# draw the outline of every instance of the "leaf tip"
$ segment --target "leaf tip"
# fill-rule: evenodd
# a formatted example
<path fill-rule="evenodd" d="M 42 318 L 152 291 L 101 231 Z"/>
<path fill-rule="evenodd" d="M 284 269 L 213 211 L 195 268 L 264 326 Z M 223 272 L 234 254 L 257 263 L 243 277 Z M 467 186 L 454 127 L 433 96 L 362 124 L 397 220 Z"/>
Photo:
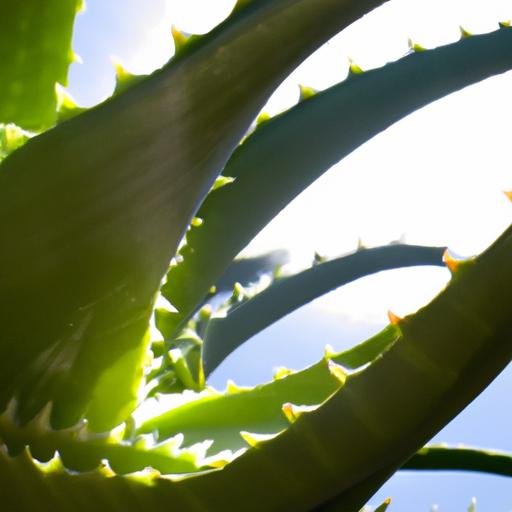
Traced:
<path fill-rule="evenodd" d="M 426 48 L 409 37 L 408 40 L 408 46 L 410 50 L 411 51 L 415 53 L 423 52 L 426 51 Z"/>
<path fill-rule="evenodd" d="M 459 26 L 460 38 L 462 40 L 466 39 L 472 36 L 474 34 L 468 30 L 464 27 L 463 26 Z"/>
<path fill-rule="evenodd" d="M 388 310 L 387 314 L 390 324 L 394 326 L 399 326 L 399 325 L 403 320 L 403 318 L 397 315 L 390 310 Z"/>
<path fill-rule="evenodd" d="M 271 115 L 267 112 L 261 112 L 257 117 L 255 121 L 256 128 L 258 128 L 262 126 L 268 122 L 271 118 Z"/>
<path fill-rule="evenodd" d="M 240 435 L 250 448 L 254 448 L 266 441 L 269 441 L 275 438 L 280 433 L 268 434 L 253 433 L 246 431 L 240 431 Z"/>
<path fill-rule="evenodd" d="M 174 24 L 171 28 L 171 33 L 175 48 L 175 56 L 181 54 L 190 39 L 190 35 L 184 32 L 179 30 Z"/>
<path fill-rule="evenodd" d="M 445 249 L 444 254 L 443 252 L 442 260 L 443 262 L 449 270 L 452 275 L 456 273 L 459 268 L 461 263 L 463 263 L 459 260 L 453 257 L 449 250 L 450 249 Z"/>
<path fill-rule="evenodd" d="M 347 377 L 347 373 L 343 367 L 332 360 L 328 360 L 328 369 L 331 375 L 335 377 L 339 382 L 342 385 L 344 385 L 346 381 Z"/>
<path fill-rule="evenodd" d="M 84 107 L 80 107 L 75 100 L 68 90 L 61 84 L 57 82 L 55 85 L 55 92 L 57 100 L 57 123 L 59 123 L 76 116 L 86 110 Z"/>
<path fill-rule="evenodd" d="M 298 85 L 299 89 L 299 103 L 304 101 L 316 95 L 319 92 L 315 88 L 301 84 Z"/>
<path fill-rule="evenodd" d="M 365 72 L 364 71 L 353 59 L 349 57 L 349 71 L 348 76 L 351 77 L 363 74 Z"/>
<path fill-rule="evenodd" d="M 304 414 L 307 413 L 312 412 L 318 408 L 318 405 L 297 405 L 287 402 L 283 404 L 281 409 L 289 423 L 292 424 Z"/>

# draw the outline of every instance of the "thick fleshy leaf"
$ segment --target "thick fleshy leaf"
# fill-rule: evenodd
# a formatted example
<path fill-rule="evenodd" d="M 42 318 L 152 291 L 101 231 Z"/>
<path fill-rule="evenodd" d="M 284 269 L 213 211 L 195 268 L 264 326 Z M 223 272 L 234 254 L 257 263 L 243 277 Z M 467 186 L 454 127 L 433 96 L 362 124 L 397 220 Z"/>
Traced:
<path fill-rule="evenodd" d="M 261 0 L 241 9 L 207 36 L 194 41 L 163 69 L 103 104 L 61 124 L 30 141 L 3 161 L 0 168 L 0 217 L 10 221 L 0 224 L 0 247 L 9 249 L 0 252 L 0 324 L 3 328 L 0 343 L 0 408 L 17 392 L 20 420 L 27 421 L 51 399 L 54 405 L 52 419 L 56 427 L 72 426 L 87 410 L 98 381 L 127 352 L 142 344 L 156 291 L 188 223 L 228 157 L 273 89 L 298 63 L 333 34 L 381 2 L 377 0 L 340 2 L 336 0 Z M 100 424 L 114 426 L 126 404 L 118 402 L 117 407 L 105 412 Z M 100 391 L 109 395 L 117 393 L 111 386 Z"/>
<path fill-rule="evenodd" d="M 200 229 L 188 232 L 187 243 L 180 252 L 184 260 L 169 271 L 163 293 L 179 312 L 173 316 L 176 328 L 184 324 L 193 312 L 202 302 L 209 289 L 232 260 L 269 221 L 297 195 L 334 164 L 376 134 L 413 111 L 456 90 L 512 67 L 512 30 L 504 27 L 497 32 L 465 38 L 459 42 L 435 49 L 414 53 L 382 68 L 351 76 L 346 81 L 308 99 L 289 111 L 263 124 L 233 154 L 223 172 L 227 176 L 234 178 L 233 182 L 209 195 L 197 215 L 205 221 Z"/>
<path fill-rule="evenodd" d="M 219 472 L 185 482 L 192 493 L 208 487 L 211 491 L 224 488 L 238 474 L 258 476 L 260 488 L 255 489 L 238 482 L 238 495 L 250 503 L 252 492 L 262 504 L 262 489 L 270 496 L 280 495 L 290 509 L 307 510 L 331 494 L 350 489 L 381 470 L 389 470 L 391 466 L 399 467 L 454 415 L 461 410 L 499 373 L 512 357 L 511 331 L 509 322 L 512 299 L 512 226 L 482 255 L 464 269 L 435 300 L 415 314 L 407 317 L 399 325 L 401 336 L 384 354 L 363 371 L 349 376 L 340 390 L 315 411 L 301 416 L 290 428 L 273 440 L 261 444 L 257 450 L 251 450 Z M 225 502 L 220 492 L 207 499 L 220 508 Z M 285 481 L 276 475 L 287 475 Z"/>
<path fill-rule="evenodd" d="M 446 248 L 438 247 L 427 247 L 408 245 L 390 245 L 371 249 L 362 249 L 352 254 L 318 264 L 297 274 L 279 279 L 247 301 L 235 306 L 222 316 L 212 318 L 208 323 L 204 337 L 203 356 L 206 376 L 210 373 L 232 352 L 248 339 L 274 322 L 314 299 L 338 287 L 360 278 L 380 271 L 417 265 L 443 265 L 443 254 Z"/>
<path fill-rule="evenodd" d="M 0 415 L 0 440 L 7 448 L 10 455 L 15 456 L 24 451 L 26 446 L 30 446 L 31 455 L 42 463 L 52 459 L 57 451 L 65 467 L 74 471 L 90 471 L 100 467 L 105 460 L 117 474 L 124 474 L 142 470 L 147 467 L 151 467 L 163 473 L 188 473 L 197 471 L 202 466 L 208 444 L 200 445 L 187 449 L 181 449 L 182 436 L 159 444 L 143 438 L 132 441 L 124 441 L 113 435 L 102 435 L 92 434 L 83 422 L 71 428 L 62 430 L 53 430 L 49 423 L 49 407 L 47 407 L 25 426 L 18 425 L 10 409 Z"/>
<path fill-rule="evenodd" d="M 68 68 L 74 58 L 71 48 L 72 30 L 76 12 L 82 4 L 82 0 L 24 0 L 20 2 L 3 2 L 1 7 L 0 26 L 0 117 L 0 123 L 13 123 L 30 130 L 42 130 L 55 124 L 57 117 L 57 99 L 55 90 L 56 82 L 66 85 Z"/>
<path fill-rule="evenodd" d="M 406 317 L 398 324 L 399 338 L 379 357 L 365 369 L 347 376 L 344 385 L 315 411 L 303 413 L 289 428 L 271 440 L 261 442 L 220 471 L 179 482 L 205 506 L 213 510 L 243 506 L 245 510 L 262 510 L 266 497 L 276 509 L 307 511 L 342 493 L 365 485 L 366 481 L 381 483 L 381 479 L 400 467 L 436 432 L 481 392 L 506 365 L 512 357 L 512 333 L 509 322 L 512 302 L 512 226 L 484 253 L 458 273 L 443 292 L 430 303 L 415 314 Z M 225 494 L 225 488 L 236 489 L 236 493 Z M 376 489 L 370 486 L 366 501 Z"/>
<path fill-rule="evenodd" d="M 155 510 L 164 510 L 171 502 L 178 510 L 290 510 L 306 512 L 325 503 L 344 492 L 355 503 L 354 494 L 359 501 L 365 497 L 359 491 L 366 488 L 370 497 L 375 488 L 365 482 L 375 483 L 400 466 L 435 432 L 464 407 L 499 373 L 512 357 L 512 333 L 509 322 L 512 302 L 512 225 L 484 254 L 464 266 L 443 292 L 427 306 L 393 326 L 397 337 L 384 353 L 363 370 L 347 376 L 343 385 L 315 411 L 302 413 L 286 430 L 273 439 L 260 442 L 222 469 L 175 482 L 152 477 L 150 482 L 92 477 L 97 495 L 94 500 L 109 500 L 114 503 L 109 510 L 122 510 L 123 495 L 128 494 L 145 504 L 155 504 Z M 0 452 L 1 499 L 8 504 L 19 503 L 19 510 L 30 510 L 30 502 L 36 494 L 55 510 L 61 510 L 86 489 L 91 475 L 69 475 L 59 470 L 45 475 L 25 455 L 12 459 Z M 90 506 L 92 498 L 86 497 L 80 506 Z M 22 493 L 27 484 L 34 492 Z M 125 510 L 132 510 L 136 505 L 130 504 Z"/>
<path fill-rule="evenodd" d="M 137 431 L 140 434 L 157 432 L 161 441 L 177 434 L 183 434 L 185 446 L 202 441 L 206 438 L 213 441 L 212 448 L 214 452 L 227 449 L 235 451 L 247 445 L 239 433 L 243 431 L 255 434 L 274 434 L 287 428 L 289 424 L 283 410 L 283 405 L 287 403 L 310 406 L 314 406 L 323 402 L 343 384 L 343 370 L 335 365 L 350 369 L 355 369 L 372 361 L 393 344 L 399 338 L 399 332 L 395 326 L 389 326 L 382 331 L 359 345 L 340 353 L 326 354 L 323 360 L 312 366 L 299 372 L 283 369 L 277 373 L 274 381 L 251 388 L 240 388 L 230 383 L 225 394 L 214 391 L 204 392 L 195 399 L 179 407 L 174 407 L 165 413 L 144 422 Z M 336 373 L 336 369 L 340 371 L 342 375 Z"/>
<path fill-rule="evenodd" d="M 504 476 L 512 477 L 512 454 L 495 450 L 487 450 L 479 448 L 467 447 L 450 447 L 443 445 L 430 445 L 421 449 L 402 466 L 402 469 L 419 470 L 439 470 L 480 472 Z"/>

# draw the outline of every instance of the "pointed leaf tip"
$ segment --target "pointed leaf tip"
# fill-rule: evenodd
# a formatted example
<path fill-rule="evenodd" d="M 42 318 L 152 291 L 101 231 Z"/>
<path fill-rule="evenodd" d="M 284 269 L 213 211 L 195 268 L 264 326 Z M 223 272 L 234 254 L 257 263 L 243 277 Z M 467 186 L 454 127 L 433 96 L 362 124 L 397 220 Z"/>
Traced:
<path fill-rule="evenodd" d="M 328 364 L 328 368 L 331 375 L 332 375 L 339 381 L 341 385 L 344 385 L 347 378 L 347 374 L 344 368 L 340 365 L 336 363 L 332 360 L 329 360 L 327 364 Z"/>
<path fill-rule="evenodd" d="M 246 442 L 249 447 L 253 448 L 257 446 L 266 441 L 269 441 L 273 439 L 278 436 L 280 432 L 271 434 L 267 434 L 253 433 L 245 431 L 240 431 L 240 435 L 245 442 Z"/>
<path fill-rule="evenodd" d="M 180 30 L 173 24 L 171 28 L 171 33 L 175 48 L 175 55 L 181 53 L 186 46 L 191 36 Z"/>
<path fill-rule="evenodd" d="M 256 119 L 255 124 L 257 129 L 266 123 L 271 119 L 271 115 L 269 113 L 265 112 L 261 112 Z"/>
<path fill-rule="evenodd" d="M 148 75 L 136 75 L 132 73 L 127 70 L 122 62 L 117 56 L 111 55 L 110 58 L 115 71 L 115 85 L 113 95 L 116 95 L 124 92 L 144 79 Z"/>
<path fill-rule="evenodd" d="M 279 380 L 288 376 L 294 373 L 295 373 L 295 371 L 289 368 L 285 367 L 276 367 L 274 371 L 273 376 L 273 380 Z"/>
<path fill-rule="evenodd" d="M 442 259 L 446 266 L 450 271 L 452 275 L 456 273 L 459 268 L 460 264 L 463 263 L 459 260 L 453 257 L 448 249 L 446 249 L 443 254 L 443 255 Z"/>
<path fill-rule="evenodd" d="M 511 201 L 512 201 L 512 190 L 508 190 L 510 191 L 504 191 L 505 196 Z"/>
<path fill-rule="evenodd" d="M 204 221 L 202 218 L 198 217 L 193 217 L 191 221 L 191 226 L 195 227 L 199 227 L 203 225 Z"/>
<path fill-rule="evenodd" d="M 421 45 L 413 40 L 412 38 L 408 38 L 408 43 L 409 49 L 413 52 L 421 52 L 426 51 L 426 48 Z"/>
<path fill-rule="evenodd" d="M 512 24 L 512 20 L 507 20 L 499 22 L 499 28 L 501 29 L 505 29 L 510 28 Z"/>
<path fill-rule="evenodd" d="M 364 73 L 364 71 L 353 59 L 349 57 L 349 76 L 360 75 Z"/>
<path fill-rule="evenodd" d="M 376 508 L 375 508 L 374 512 L 385 512 L 388 508 L 392 501 L 390 497 L 388 497 L 388 498 L 384 500 L 382 504 Z"/>
<path fill-rule="evenodd" d="M 219 189 L 235 181 L 235 178 L 233 177 L 221 175 L 216 178 L 211 190 L 212 191 L 218 190 Z"/>
<path fill-rule="evenodd" d="M 320 405 L 297 405 L 287 402 L 282 405 L 282 411 L 290 424 L 294 423 L 302 414 L 315 411 Z"/>
<path fill-rule="evenodd" d="M 317 94 L 318 90 L 312 87 L 301 84 L 299 84 L 299 102 L 300 102 L 304 101 L 312 97 Z"/>
<path fill-rule="evenodd" d="M 403 320 L 403 318 L 397 315 L 390 310 L 388 310 L 387 315 L 391 325 L 396 326 L 398 326 Z"/>
<path fill-rule="evenodd" d="M 460 35 L 460 39 L 462 40 L 471 37 L 473 34 L 462 26 L 459 26 Z"/>
<path fill-rule="evenodd" d="M 55 83 L 55 91 L 57 99 L 57 122 L 59 123 L 72 118 L 79 114 L 83 112 L 88 109 L 79 106 L 73 97 L 67 89 L 59 83 Z"/>

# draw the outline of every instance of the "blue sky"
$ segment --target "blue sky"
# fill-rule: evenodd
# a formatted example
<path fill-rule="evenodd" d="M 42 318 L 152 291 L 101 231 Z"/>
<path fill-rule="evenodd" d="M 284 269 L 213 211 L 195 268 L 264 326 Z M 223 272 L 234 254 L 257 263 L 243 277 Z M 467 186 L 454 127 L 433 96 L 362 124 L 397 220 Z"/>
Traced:
<path fill-rule="evenodd" d="M 510 221 L 511 210 L 501 192 L 512 187 L 508 120 L 512 114 L 512 104 L 509 100 L 512 77 L 508 74 L 467 89 L 418 112 L 378 136 L 334 168 L 293 203 L 248 249 L 252 254 L 284 245 L 291 250 L 297 269 L 307 263 L 315 250 L 330 256 L 355 249 L 358 237 L 371 246 L 400 238 L 412 243 L 448 245 L 457 253 L 468 255 L 482 250 Z M 389 308 L 401 315 L 412 311 L 432 297 L 446 283 L 447 272 L 439 269 L 410 269 L 404 272 L 390 272 L 367 278 L 312 303 L 261 333 L 229 358 L 212 377 L 212 384 L 222 387 L 229 376 L 240 384 L 252 384 L 270 377 L 273 366 L 301 367 L 319 358 L 327 342 L 339 349 L 350 346 L 379 329 Z M 135 72 L 147 72 L 163 64 L 174 51 L 169 33 L 171 22 L 188 32 L 206 31 L 228 13 L 231 0 L 87 0 L 87 10 L 78 17 L 73 46 L 84 62 L 72 65 L 69 88 L 78 101 L 91 106 L 110 94 L 114 81 L 110 55 L 116 56 Z M 296 102 L 298 82 L 322 88 L 345 78 L 349 56 L 367 69 L 397 58 L 406 52 L 408 35 L 427 47 L 456 40 L 460 24 L 475 32 L 492 30 L 499 20 L 512 18 L 511 1 L 445 1 L 395 0 L 336 38 L 302 66 L 280 89 L 266 109 L 274 113 Z M 478 511 L 512 512 L 512 482 L 504 478 L 480 475 L 440 474 L 401 472 L 384 487 L 372 503 L 393 495 L 392 512 L 428 511 L 437 503 L 441 512 L 465 511 L 472 496 L 478 496 Z M 510 392 L 512 388 L 512 369 L 508 369 L 469 407 L 434 439 L 439 442 L 460 443 L 512 450 Z"/>

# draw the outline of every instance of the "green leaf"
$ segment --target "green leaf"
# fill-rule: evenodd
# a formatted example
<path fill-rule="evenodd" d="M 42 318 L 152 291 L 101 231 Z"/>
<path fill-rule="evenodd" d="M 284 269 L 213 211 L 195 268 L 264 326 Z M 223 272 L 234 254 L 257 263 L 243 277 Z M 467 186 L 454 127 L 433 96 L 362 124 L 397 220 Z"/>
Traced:
<path fill-rule="evenodd" d="M 71 49 L 72 30 L 75 16 L 82 4 L 81 0 L 24 0 L 20 2 L 3 2 L 0 20 L 0 89 L 0 123 L 13 123 L 30 130 L 43 130 L 55 124 L 57 116 L 57 100 L 55 90 L 56 82 L 66 86 L 68 69 L 75 56 Z"/>
<path fill-rule="evenodd" d="M 385 512 L 388 508 L 391 503 L 391 499 L 389 498 L 387 498 L 383 503 L 376 508 L 375 508 L 374 512 Z"/>
<path fill-rule="evenodd" d="M 4 160 L 0 167 L 0 217 L 11 221 L 0 225 L 0 246 L 10 248 L 0 253 L 0 324 L 3 328 L 0 343 L 0 407 L 5 406 L 15 392 L 18 397 L 18 413 L 22 423 L 30 420 L 49 400 L 53 402 L 52 423 L 56 428 L 71 426 L 86 413 L 94 393 L 106 393 L 105 403 L 118 403 L 101 417 L 101 425 L 114 426 L 127 404 L 115 400 L 116 389 L 111 386 L 98 390 L 97 383 L 103 377 L 124 354 L 143 344 L 155 295 L 177 245 L 191 219 L 229 155 L 275 87 L 302 60 L 341 28 L 382 2 L 378 0 L 340 2 L 336 0 L 261 0 L 239 10 L 210 34 L 193 42 L 162 70 L 101 105 L 71 119 L 32 140 Z"/>
<path fill-rule="evenodd" d="M 473 471 L 512 477 L 512 454 L 494 450 L 485 450 L 480 448 L 464 447 L 453 447 L 430 445 L 421 449 L 410 459 L 402 466 L 402 469 L 421 470 Z"/>
<path fill-rule="evenodd" d="M 289 403 L 310 406 L 318 405 L 324 401 L 342 385 L 343 376 L 335 372 L 337 364 L 349 369 L 354 369 L 370 362 L 391 346 L 398 339 L 399 333 L 396 327 L 389 326 L 382 331 L 359 345 L 340 353 L 327 353 L 323 359 L 314 365 L 299 372 L 283 369 L 277 373 L 274 381 L 251 388 L 240 388 L 231 383 L 226 393 L 221 393 L 211 390 L 204 392 L 185 404 L 146 421 L 137 430 L 138 434 L 157 432 L 161 441 L 179 433 L 184 435 L 184 445 L 190 445 L 208 439 L 213 441 L 212 450 L 219 451 L 227 449 L 235 451 L 247 445 L 239 433 L 243 431 L 255 434 L 274 434 L 286 428 L 289 424 L 283 410 L 283 405 Z M 208 425 L 206 432 L 204 425 Z"/>
<path fill-rule="evenodd" d="M 203 354 L 205 373 L 209 374 L 232 352 L 252 336 L 286 315 L 314 299 L 336 288 L 362 277 L 384 270 L 417 265 L 443 265 L 442 259 L 445 248 L 401 245 L 390 245 L 377 248 L 359 250 L 353 254 L 315 265 L 308 269 L 292 276 L 279 279 L 247 301 L 233 307 L 221 316 L 212 318 L 205 329 Z"/>
<path fill-rule="evenodd" d="M 277 509 L 308 510 L 344 492 L 350 497 L 351 489 L 364 488 L 370 481 L 376 483 L 400 467 L 434 434 L 479 394 L 512 358 L 510 319 L 512 299 L 512 225 L 501 236 L 491 247 L 464 269 L 432 302 L 413 315 L 407 316 L 396 326 L 400 333 L 396 341 L 367 367 L 347 377 L 344 384 L 316 410 L 304 413 L 283 432 L 273 439 L 262 442 L 218 472 L 213 472 L 179 483 L 203 503 L 210 503 L 212 511 L 230 507 L 257 510 L 265 509 L 265 497 Z M 357 498 L 367 500 L 375 489 L 368 485 L 369 495 Z M 236 494 L 225 495 L 225 488 L 237 489 Z"/>
<path fill-rule="evenodd" d="M 49 407 L 47 407 L 31 421 L 23 426 L 17 424 L 10 409 L 0 415 L 0 439 L 8 448 L 9 453 L 14 456 L 23 452 L 26 446 L 30 446 L 31 455 L 41 462 L 51 461 L 57 452 L 59 460 L 67 468 L 74 471 L 90 471 L 102 466 L 104 460 L 118 474 L 124 474 L 142 470 L 147 467 L 151 467 L 163 473 L 188 473 L 198 471 L 204 463 L 204 457 L 208 445 L 197 445 L 188 449 L 180 449 L 182 437 L 178 436 L 163 443 L 157 444 L 150 439 L 139 438 L 131 442 L 118 439 L 119 435 L 102 435 L 92 434 L 84 422 L 71 429 L 53 430 L 49 423 Z"/>
<path fill-rule="evenodd" d="M 183 326 L 203 300 L 208 291 L 232 260 L 268 222 L 296 196 L 329 168 L 370 138 L 413 111 L 447 94 L 492 75 L 512 68 L 512 30 L 504 28 L 496 32 L 471 37 L 437 49 L 414 53 L 382 68 L 351 76 L 348 80 L 310 98 L 289 111 L 263 124 L 235 151 L 223 171 L 224 175 L 234 178 L 234 182 L 209 195 L 197 215 L 205 221 L 201 228 L 187 233 L 187 243 L 180 252 L 184 260 L 170 270 L 162 292 L 178 311 L 174 319 L 175 329 Z"/>
<path fill-rule="evenodd" d="M 0 162 L 11 153 L 23 145 L 32 135 L 30 132 L 28 132 L 13 124 L 0 124 Z"/>

